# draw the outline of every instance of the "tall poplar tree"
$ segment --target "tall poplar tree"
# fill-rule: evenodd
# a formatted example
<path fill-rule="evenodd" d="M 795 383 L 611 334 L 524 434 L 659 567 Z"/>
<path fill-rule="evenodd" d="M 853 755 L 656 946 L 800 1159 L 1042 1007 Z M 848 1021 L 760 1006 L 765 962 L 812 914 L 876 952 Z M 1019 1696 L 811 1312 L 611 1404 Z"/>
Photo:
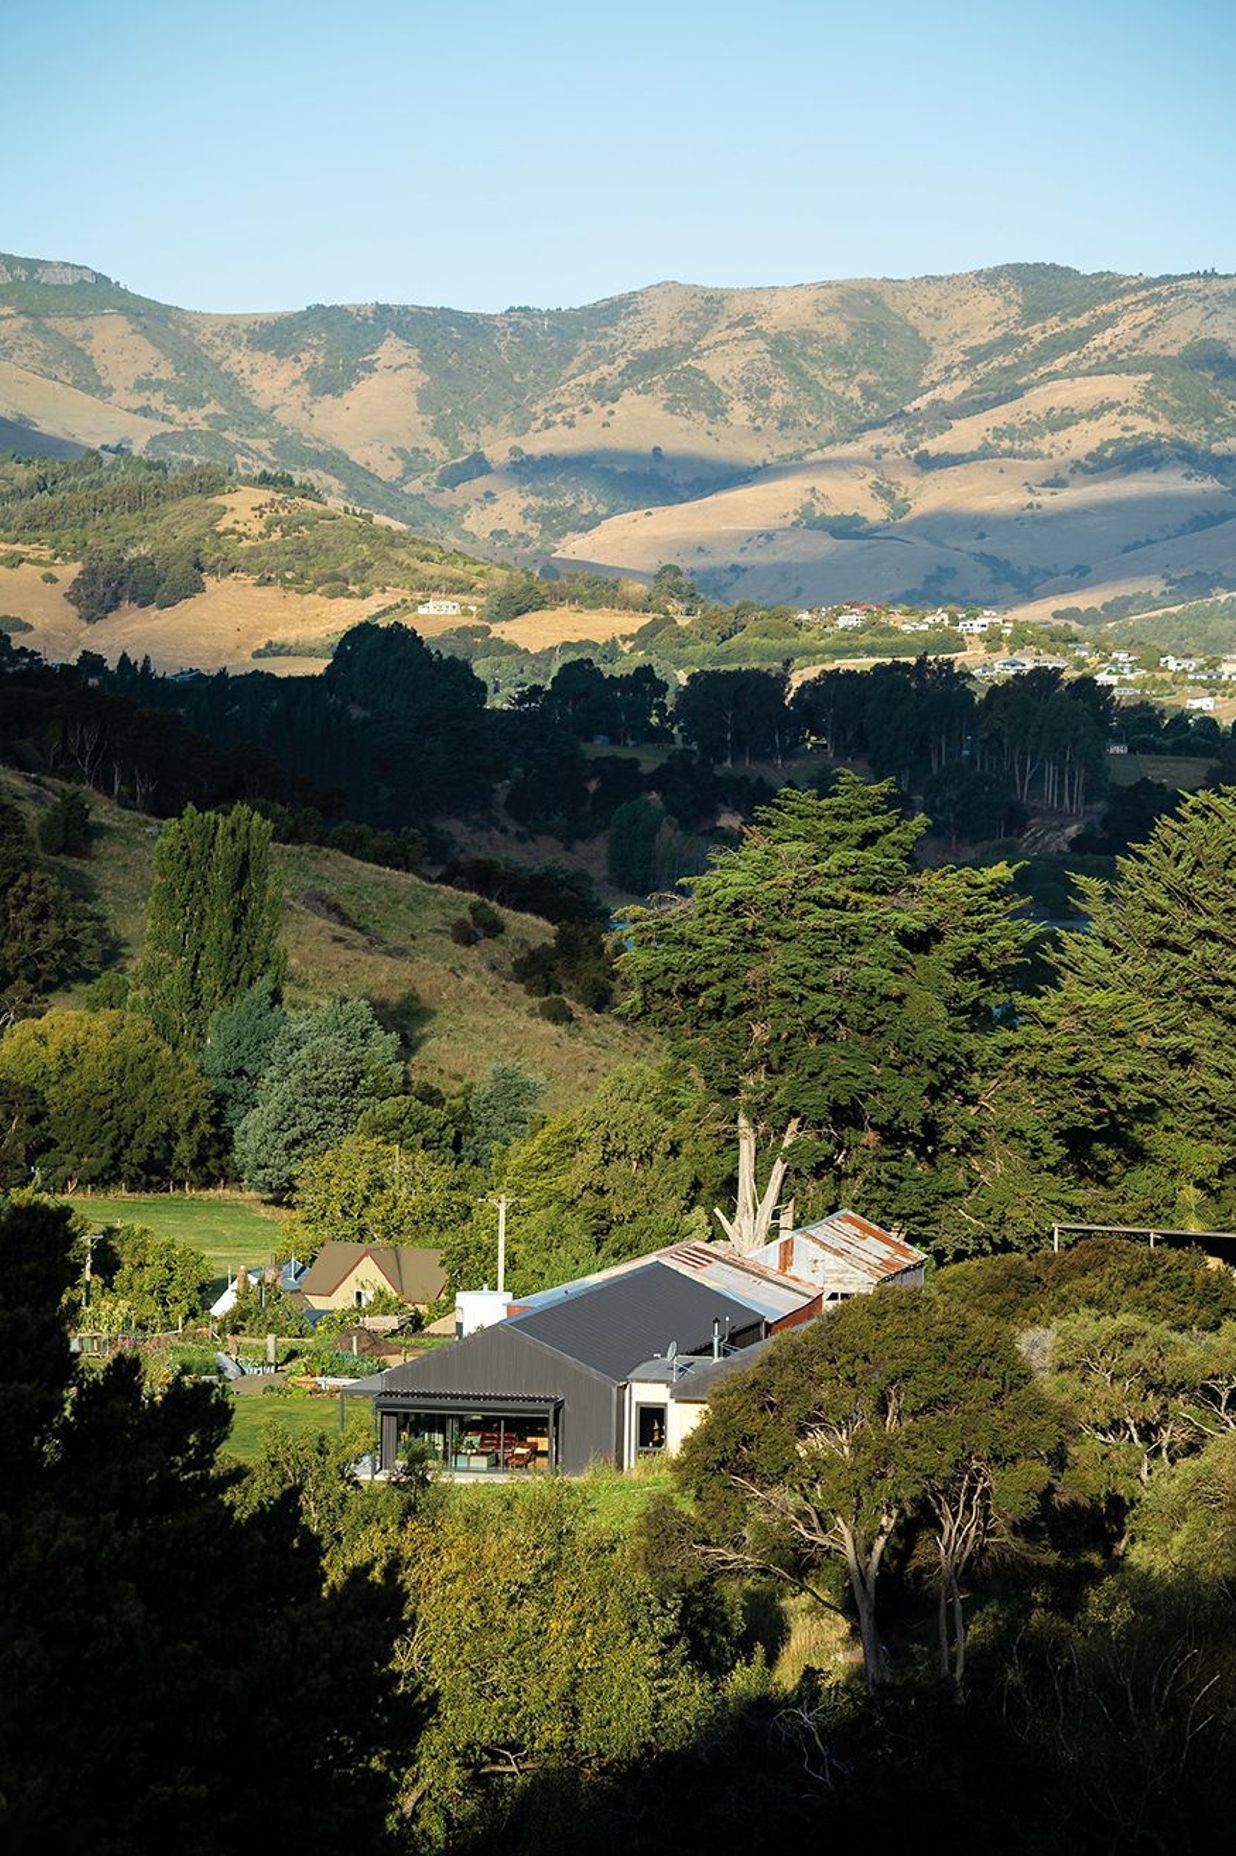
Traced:
<path fill-rule="evenodd" d="M 248 806 L 236 805 L 229 813 L 201 812 L 190 804 L 180 818 L 165 823 L 158 840 L 143 950 L 135 980 L 134 1000 L 171 1044 L 202 1045 L 213 1013 L 238 998 L 265 977 L 281 978 L 285 959 L 281 943 L 281 882 L 271 856 L 272 826 Z"/>

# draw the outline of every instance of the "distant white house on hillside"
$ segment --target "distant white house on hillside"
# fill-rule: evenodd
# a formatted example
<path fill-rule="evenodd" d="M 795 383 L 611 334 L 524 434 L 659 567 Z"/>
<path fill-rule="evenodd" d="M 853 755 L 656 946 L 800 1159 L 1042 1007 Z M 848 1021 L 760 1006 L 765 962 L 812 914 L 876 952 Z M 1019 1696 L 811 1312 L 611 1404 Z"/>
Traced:
<path fill-rule="evenodd" d="M 1213 694 L 1187 698 L 1185 708 L 1190 711 L 1213 712 L 1216 706 L 1216 700 Z"/>
<path fill-rule="evenodd" d="M 992 620 L 985 617 L 978 617 L 959 620 L 956 627 L 959 634 L 965 636 L 976 636 L 985 634 L 991 627 Z"/>
<path fill-rule="evenodd" d="M 1170 672 L 1193 672 L 1201 668 L 1202 659 L 1191 656 L 1164 655 L 1159 658 L 1159 667 Z"/>
<path fill-rule="evenodd" d="M 449 598 L 434 597 L 417 605 L 416 611 L 419 616 L 459 616 L 463 610 L 461 602 Z"/>
<path fill-rule="evenodd" d="M 856 629 L 864 623 L 866 614 L 858 611 L 846 611 L 837 615 L 834 622 L 836 628 L 844 631 Z"/>

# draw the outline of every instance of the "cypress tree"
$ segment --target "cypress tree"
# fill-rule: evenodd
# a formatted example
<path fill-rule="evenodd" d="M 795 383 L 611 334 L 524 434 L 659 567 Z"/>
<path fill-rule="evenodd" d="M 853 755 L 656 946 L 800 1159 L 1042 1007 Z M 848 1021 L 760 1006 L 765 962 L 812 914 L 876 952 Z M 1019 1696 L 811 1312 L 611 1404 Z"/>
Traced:
<path fill-rule="evenodd" d="M 1064 935 L 1054 956 L 1057 986 L 1027 1006 L 999 1116 L 1023 1145 L 1034 1135 L 1033 1163 L 1056 1187 L 1053 1215 L 1095 1222 L 1162 1222 L 1184 1228 L 1230 1227 L 1236 1208 L 1236 790 L 1223 789 L 1190 794 L 1177 814 L 1160 820 L 1148 842 L 1118 860 L 1114 885 L 1078 878 L 1079 898 L 1090 920 L 1087 932 Z"/>
<path fill-rule="evenodd" d="M 732 1112 L 738 1139 L 736 1214 L 718 1214 L 728 1236 L 745 1251 L 764 1243 L 789 1172 L 832 1172 L 834 1196 L 859 1199 L 875 1217 L 893 1218 L 933 1236 L 947 1218 L 975 1131 L 975 1107 L 1000 1011 L 1016 984 L 1030 944 L 1007 868 L 922 870 L 913 861 L 926 820 L 901 817 L 891 782 L 870 786 L 844 772 L 828 798 L 787 788 L 757 813 L 739 848 L 715 853 L 709 871 L 684 883 L 687 897 L 670 909 L 632 911 L 620 971 L 629 988 L 623 1011 L 655 1027 L 713 1100 Z"/>
<path fill-rule="evenodd" d="M 280 937 L 281 883 L 271 858 L 272 826 L 247 806 L 238 805 L 228 813 L 200 812 L 190 804 L 181 817 L 165 824 L 157 844 L 143 951 L 136 978 L 135 1002 L 171 1044 L 202 1044 L 212 1015 L 270 975 L 277 983 L 285 966 Z"/>

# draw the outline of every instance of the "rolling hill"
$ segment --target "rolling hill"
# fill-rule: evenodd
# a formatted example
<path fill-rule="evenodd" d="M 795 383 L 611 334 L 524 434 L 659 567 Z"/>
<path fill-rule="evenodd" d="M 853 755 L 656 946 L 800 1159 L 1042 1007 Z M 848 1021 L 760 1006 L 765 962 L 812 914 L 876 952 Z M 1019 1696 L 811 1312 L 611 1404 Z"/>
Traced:
<path fill-rule="evenodd" d="M 154 457 L 226 462 L 305 474 L 332 495 L 479 554 L 647 573 L 673 558 L 721 598 L 803 602 L 850 598 L 978 599 L 1010 606 L 1056 597 L 1090 603 L 1137 588 L 1159 590 L 1190 574 L 1236 585 L 1236 278 L 1205 275 L 1147 278 L 1019 264 L 964 275 L 725 291 L 667 283 L 574 310 L 511 309 L 497 316 L 384 304 L 312 307 L 284 314 L 200 315 L 133 294 L 87 266 L 0 257 L 0 443 L 121 445 Z"/>
<path fill-rule="evenodd" d="M 508 1061 L 547 1078 L 550 1106 L 566 1106 L 618 1064 L 650 1053 L 650 1039 L 611 1016 L 580 1011 L 574 1024 L 563 1029 L 538 1015 L 533 999 L 511 978 L 511 962 L 524 948 L 548 940 L 553 932 L 543 920 L 503 909 L 507 931 L 497 939 L 461 947 L 450 938 L 451 923 L 467 910 L 467 894 L 318 847 L 278 845 L 275 852 L 284 882 L 284 930 L 288 953 L 287 997 L 294 1006 L 339 996 L 368 997 L 381 1017 L 408 1040 L 416 1073 L 444 1087 L 480 1078 L 494 1061 Z M 90 859 L 48 859 L 64 882 L 95 909 L 106 925 L 120 966 L 130 967 L 140 949 L 158 823 L 90 794 L 95 841 Z M 59 790 L 58 784 L 0 767 L 0 791 L 33 821 Z"/>

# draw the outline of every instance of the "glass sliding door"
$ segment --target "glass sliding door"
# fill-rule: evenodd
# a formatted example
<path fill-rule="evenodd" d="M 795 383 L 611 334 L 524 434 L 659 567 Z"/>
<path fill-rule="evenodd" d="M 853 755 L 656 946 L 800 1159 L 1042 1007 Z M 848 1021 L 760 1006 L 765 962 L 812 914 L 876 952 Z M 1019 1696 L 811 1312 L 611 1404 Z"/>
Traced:
<path fill-rule="evenodd" d="M 554 1412 L 550 1409 L 517 1413 L 487 1410 L 479 1406 L 454 1412 L 400 1411 L 397 1421 L 397 1455 L 405 1456 L 414 1451 L 421 1460 L 448 1473 L 467 1475 L 546 1475 L 553 1468 L 554 1442 Z"/>

